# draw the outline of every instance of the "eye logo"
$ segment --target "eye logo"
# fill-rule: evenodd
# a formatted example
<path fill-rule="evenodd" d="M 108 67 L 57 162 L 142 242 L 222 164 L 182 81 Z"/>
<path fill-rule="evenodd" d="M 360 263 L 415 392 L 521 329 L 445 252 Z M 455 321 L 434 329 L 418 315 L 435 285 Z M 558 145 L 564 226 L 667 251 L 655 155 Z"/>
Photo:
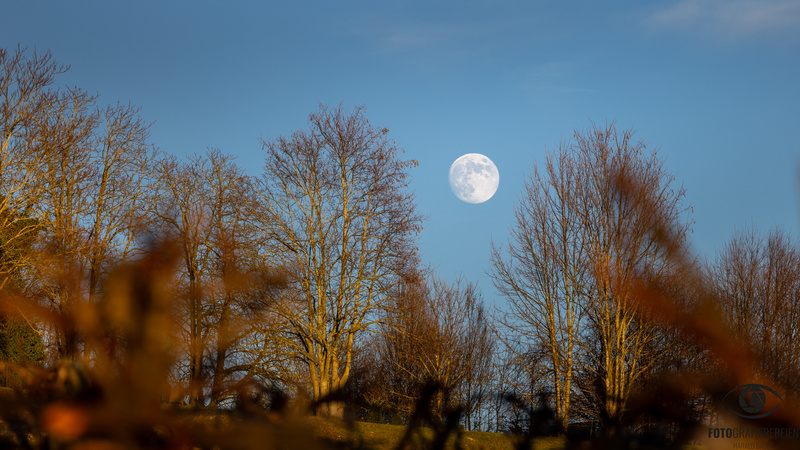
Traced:
<path fill-rule="evenodd" d="M 779 405 L 782 399 L 774 390 L 766 386 L 757 384 L 745 384 L 737 387 L 727 393 L 723 399 L 724 404 L 728 410 L 741 417 L 749 419 L 757 419 L 765 417 L 774 412 Z"/>

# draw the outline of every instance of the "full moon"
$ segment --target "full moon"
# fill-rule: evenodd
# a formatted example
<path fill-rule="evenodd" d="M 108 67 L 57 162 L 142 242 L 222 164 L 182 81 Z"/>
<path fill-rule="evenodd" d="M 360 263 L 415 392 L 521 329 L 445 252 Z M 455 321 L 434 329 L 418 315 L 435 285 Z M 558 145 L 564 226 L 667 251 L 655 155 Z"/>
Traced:
<path fill-rule="evenodd" d="M 461 200 L 470 203 L 482 203 L 490 199 L 495 193 L 499 185 L 499 172 L 494 163 L 486 156 L 476 153 L 468 153 L 455 160 L 449 170 L 449 181 L 452 192 Z"/>

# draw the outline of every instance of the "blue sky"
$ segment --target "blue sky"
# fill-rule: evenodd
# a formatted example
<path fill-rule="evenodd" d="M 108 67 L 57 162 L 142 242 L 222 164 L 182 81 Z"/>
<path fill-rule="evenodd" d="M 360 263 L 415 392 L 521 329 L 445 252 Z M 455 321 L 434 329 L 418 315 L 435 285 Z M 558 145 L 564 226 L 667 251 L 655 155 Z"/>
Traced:
<path fill-rule="evenodd" d="M 6 2 L 0 14 L 0 46 L 11 48 L 18 44 L 52 51 L 56 59 L 73 67 L 60 81 L 101 95 L 102 103 L 129 102 L 142 107 L 142 117 L 153 122 L 151 142 L 166 152 L 185 156 L 212 146 L 238 157 L 238 163 L 254 175 L 260 173 L 263 159 L 259 138 L 271 139 L 307 127 L 307 116 L 321 104 L 366 105 L 366 115 L 373 124 L 389 128 L 391 137 L 420 165 L 414 172 L 412 185 L 427 220 L 420 243 L 424 260 L 449 280 L 459 274 L 478 283 L 488 303 L 501 305 L 486 274 L 490 241 L 504 242 L 525 175 L 563 138 L 594 123 L 615 121 L 619 128 L 636 128 L 638 137 L 658 151 L 687 192 L 686 204 L 694 209 L 693 245 L 700 254 L 714 254 L 736 229 L 754 225 L 764 232 L 776 224 L 798 236 L 800 155 L 800 2 L 785 0 L 701 0 L 576 2 L 496 1 L 412 2 L 339 1 L 335 2 L 170 2 L 140 1 Z M 495 162 L 501 174 L 500 189 L 490 201 L 477 205 L 460 202 L 450 191 L 446 174 L 454 158 L 472 152 L 485 154 Z"/>

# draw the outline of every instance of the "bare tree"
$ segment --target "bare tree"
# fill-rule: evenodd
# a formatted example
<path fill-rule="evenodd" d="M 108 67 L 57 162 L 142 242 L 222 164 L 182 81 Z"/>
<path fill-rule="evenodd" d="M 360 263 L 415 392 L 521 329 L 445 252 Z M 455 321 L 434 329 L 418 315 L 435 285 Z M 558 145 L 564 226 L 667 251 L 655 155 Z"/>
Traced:
<path fill-rule="evenodd" d="M 491 376 L 494 342 L 490 325 L 475 285 L 459 280 L 452 284 L 434 276 L 427 281 L 418 277 L 407 280 L 395 311 L 382 323 L 377 339 L 382 371 L 391 378 L 382 386 L 394 408 L 410 416 L 426 388 L 434 387 L 438 390 L 433 397 L 432 412 L 438 418 L 444 418 L 449 409 L 459 408 L 463 411 L 466 428 L 471 428 L 478 409 L 488 396 L 489 380 Z"/>
<path fill-rule="evenodd" d="M 256 207 L 256 194 L 252 179 L 233 163 L 233 158 L 211 149 L 206 155 L 207 165 L 199 165 L 202 169 L 202 178 L 208 190 L 207 208 L 211 230 L 209 243 L 211 254 L 211 282 L 205 285 L 204 327 L 209 328 L 210 338 L 206 367 L 210 381 L 209 397 L 211 405 L 217 405 L 231 398 L 256 378 L 273 382 L 281 378 L 280 374 L 275 372 L 275 364 L 280 364 L 285 352 L 279 349 L 269 327 L 275 320 L 271 305 L 281 287 L 281 272 L 271 266 L 271 257 L 267 254 L 255 219 Z"/>
<path fill-rule="evenodd" d="M 195 155 L 186 162 L 181 162 L 172 157 L 161 160 L 157 170 L 161 191 L 157 206 L 157 232 L 171 239 L 179 249 L 181 265 L 176 282 L 176 315 L 181 326 L 179 336 L 184 345 L 177 373 L 180 384 L 188 387 L 186 393 L 192 405 L 217 405 L 228 400 L 260 370 L 259 366 L 272 356 L 268 351 L 267 338 L 257 330 L 263 329 L 266 321 L 264 315 L 276 283 L 262 252 L 255 222 L 251 216 L 255 209 L 255 191 L 250 177 L 234 164 L 232 157 L 210 148 L 204 155 Z"/>
<path fill-rule="evenodd" d="M 721 312 L 736 339 L 749 344 L 757 360 L 757 371 L 796 395 L 800 395 L 800 378 L 797 371 L 800 366 L 800 330 L 797 325 L 800 321 L 800 250 L 796 241 L 792 239 L 781 229 L 775 228 L 763 237 L 754 229 L 737 232 L 729 241 L 710 266 L 708 276 L 709 288 L 714 294 Z"/>
<path fill-rule="evenodd" d="M 356 336 L 367 329 L 376 311 L 383 307 L 407 260 L 414 252 L 413 238 L 420 227 L 420 217 L 416 214 L 413 197 L 407 190 L 407 169 L 417 163 L 399 159 L 401 150 L 387 137 L 388 129 L 372 127 L 364 116 L 362 106 L 350 112 L 340 108 L 323 107 L 309 117 L 310 129 L 262 143 L 266 154 L 266 166 L 260 188 L 267 235 L 283 248 L 278 261 L 289 271 L 293 288 L 282 304 L 282 314 L 288 326 L 286 341 L 308 368 L 308 380 L 314 400 L 324 399 L 331 393 L 340 390 L 348 379 Z M 329 403 L 319 412 L 340 415 L 341 407 Z"/>
<path fill-rule="evenodd" d="M 209 243 L 211 236 L 210 218 L 206 206 L 206 200 L 209 196 L 208 190 L 200 174 L 200 168 L 195 164 L 185 164 L 172 157 L 168 157 L 159 162 L 156 170 L 162 192 L 158 201 L 157 211 L 158 217 L 158 233 L 163 234 L 175 242 L 179 249 L 180 276 L 177 284 L 180 288 L 176 304 L 179 323 L 182 327 L 180 334 L 186 344 L 184 350 L 188 359 L 185 370 L 188 380 L 190 401 L 194 404 L 200 403 L 202 398 L 203 380 L 202 364 L 208 329 L 203 324 L 203 283 L 210 266 L 211 250 Z"/>
<path fill-rule="evenodd" d="M 5 286 L 13 272 L 19 271 L 30 264 L 31 253 L 15 251 L 21 241 L 30 241 L 34 233 L 41 230 L 42 225 L 30 210 L 38 203 L 41 192 L 34 189 L 43 171 L 39 157 L 41 138 L 38 132 L 38 123 L 43 114 L 50 109 L 55 97 L 50 87 L 54 83 L 57 76 L 67 71 L 68 67 L 56 63 L 49 52 L 42 54 L 35 52 L 29 53 L 26 48 L 18 47 L 14 52 L 0 47 L 0 227 L 4 234 L 0 247 L 5 259 L 0 276 L 0 287 Z"/>
<path fill-rule="evenodd" d="M 607 423 L 618 423 L 623 414 L 634 382 L 651 368 L 658 355 L 645 358 L 644 353 L 659 334 L 659 330 L 650 324 L 640 322 L 632 294 L 632 279 L 644 275 L 654 283 L 663 277 L 671 275 L 674 268 L 668 249 L 661 247 L 653 236 L 652 218 L 641 216 L 644 210 L 639 206 L 645 201 L 655 204 L 677 232 L 675 237 L 685 241 L 690 225 L 681 202 L 684 195 L 683 188 L 673 188 L 674 177 L 664 170 L 662 161 L 653 154 L 646 158 L 644 142 L 633 142 L 632 130 L 618 134 L 612 125 L 604 129 L 595 128 L 584 136 L 576 136 L 576 147 L 581 169 L 585 172 L 579 188 L 586 207 L 583 220 L 588 239 L 588 255 L 593 284 L 588 305 L 590 319 L 600 339 L 601 355 L 592 362 L 599 369 L 596 373 L 602 381 L 603 405 L 601 415 Z M 640 189 L 636 196 L 620 196 L 615 190 L 617 176 L 636 180 Z"/>
<path fill-rule="evenodd" d="M 633 141 L 633 131 L 618 132 L 612 124 L 604 128 L 594 127 L 585 133 L 576 132 L 572 140 L 561 144 L 556 154 L 548 157 L 545 177 L 535 171 L 517 210 L 517 219 L 509 241 L 507 258 L 497 247 L 492 254 L 496 287 L 510 299 L 511 319 L 505 322 L 506 329 L 528 338 L 532 348 L 546 348 L 546 359 L 536 359 L 545 365 L 550 394 L 554 399 L 556 413 L 563 427 L 569 424 L 570 399 L 576 394 L 573 388 L 577 364 L 582 362 L 597 380 L 600 409 L 596 413 L 608 425 L 619 423 L 634 382 L 658 359 L 658 355 L 645 355 L 659 331 L 640 321 L 634 304 L 630 287 L 631 278 L 644 273 L 653 280 L 669 275 L 671 268 L 666 248 L 656 245 L 650 218 L 641 216 L 643 210 L 638 206 L 646 199 L 653 202 L 670 222 L 676 224 L 678 238 L 685 239 L 689 224 L 682 206 L 683 190 L 672 186 L 674 178 L 666 172 L 655 154 L 645 155 L 645 144 Z M 634 196 L 620 196 L 616 189 L 616 179 L 621 176 L 634 179 L 644 188 Z"/>
<path fill-rule="evenodd" d="M 92 137 L 100 117 L 94 106 L 95 98 L 77 89 L 51 92 L 47 107 L 40 109 L 32 119 L 31 131 L 36 137 L 34 145 L 36 161 L 33 166 L 40 171 L 39 177 L 29 185 L 29 189 L 36 194 L 38 202 L 30 209 L 43 226 L 35 261 L 31 271 L 35 286 L 44 302 L 54 311 L 61 315 L 69 314 L 86 300 L 86 291 L 83 282 L 84 257 L 88 252 L 88 232 L 85 220 L 90 214 L 93 199 L 96 170 L 92 156 Z M 80 334 L 78 330 L 68 327 L 55 336 L 55 348 L 59 356 L 74 359 L 80 355 Z"/>
<path fill-rule="evenodd" d="M 587 237 L 583 228 L 577 184 L 581 182 L 575 161 L 569 153 L 562 151 L 559 155 L 548 155 L 544 178 L 535 167 L 533 176 L 526 182 L 525 191 L 515 212 L 516 224 L 511 230 L 506 259 L 501 248 L 493 246 L 491 256 L 494 283 L 499 292 L 509 298 L 510 315 L 498 320 L 511 335 L 505 338 L 507 346 L 524 363 L 530 379 L 537 379 L 541 373 L 550 385 L 538 388 L 552 393 L 556 414 L 565 428 L 568 424 L 572 383 L 583 313 L 588 274 L 585 265 Z M 527 392 L 528 401 L 533 402 L 537 395 L 533 392 Z"/>
<path fill-rule="evenodd" d="M 98 110 L 99 124 L 93 135 L 91 157 L 94 168 L 89 204 L 84 222 L 87 234 L 84 268 L 88 282 L 87 288 L 90 302 L 95 299 L 109 268 L 125 262 L 133 255 L 142 252 L 141 237 L 155 205 L 156 181 L 151 169 L 158 154 L 148 142 L 150 124 L 145 123 L 139 116 L 139 108 L 129 105 L 117 105 Z"/>
<path fill-rule="evenodd" d="M 617 192 L 625 198 L 640 198 L 641 217 L 650 221 L 651 238 L 661 247 L 676 269 L 672 283 L 657 283 L 646 269 L 635 275 L 630 286 L 642 315 L 668 325 L 699 350 L 700 357 L 711 369 L 703 372 L 679 370 L 666 382 L 652 388 L 649 396 L 638 401 L 642 407 L 661 412 L 661 423 L 692 427 L 701 421 L 686 421 L 685 406 L 689 404 L 702 412 L 700 418 L 712 421 L 724 420 L 715 408 L 709 408 L 709 398 L 719 400 L 721 394 L 733 387 L 758 380 L 768 386 L 782 386 L 783 406 L 772 413 L 769 420 L 772 426 L 785 427 L 796 426 L 800 415 L 796 406 L 796 390 L 791 387 L 797 380 L 796 360 L 789 359 L 788 371 L 781 373 L 782 358 L 796 353 L 789 341 L 797 328 L 795 296 L 789 295 L 777 300 L 769 292 L 796 293 L 794 272 L 797 244 L 780 230 L 773 230 L 766 240 L 753 231 L 737 234 L 706 271 L 701 270 L 686 245 L 683 228 L 671 218 L 671 210 L 658 207 L 656 195 L 642 195 L 647 189 L 640 187 L 638 180 L 623 175 L 617 177 Z M 771 342 L 784 342 L 777 347 L 781 357 L 768 356 L 770 349 L 760 348 L 762 336 L 769 337 Z M 684 402 L 681 409 L 664 408 L 663 399 Z M 768 314 L 773 307 L 788 315 L 786 323 L 781 323 L 781 316 Z M 790 339 L 774 339 L 783 334 Z M 763 325 L 768 329 L 763 331 L 756 328 Z"/>
<path fill-rule="evenodd" d="M 52 89 L 56 76 L 68 69 L 53 62 L 49 53 L 42 55 L 19 48 L 13 56 L 0 48 L 0 96 L 2 100 L 2 149 L 0 157 L 0 208 L 3 212 L 4 253 L 7 257 L 24 242 L 29 251 L 14 253 L 13 258 L 6 257 L 0 287 L 7 281 L 10 272 L 23 270 L 26 288 L 34 289 L 42 301 L 59 315 L 94 299 L 106 271 L 135 248 L 134 240 L 137 223 L 147 212 L 146 196 L 147 165 L 155 152 L 146 144 L 149 126 L 140 120 L 137 108 L 119 106 L 102 109 L 96 106 L 97 98 L 77 88 L 67 89 Z M 63 327 L 51 340 L 58 356 L 75 358 L 79 351 L 80 334 L 72 327 Z"/>

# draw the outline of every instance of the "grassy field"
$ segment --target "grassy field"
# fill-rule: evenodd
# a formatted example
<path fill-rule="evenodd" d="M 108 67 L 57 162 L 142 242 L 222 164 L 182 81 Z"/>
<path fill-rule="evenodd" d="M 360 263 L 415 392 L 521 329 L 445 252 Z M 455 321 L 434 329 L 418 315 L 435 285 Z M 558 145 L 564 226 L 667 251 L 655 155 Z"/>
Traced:
<path fill-rule="evenodd" d="M 334 444 L 334 447 L 347 448 L 389 449 L 397 449 L 408 429 L 404 426 L 360 422 L 346 423 L 340 421 L 315 417 L 310 417 L 307 424 L 315 433 L 319 437 Z M 460 448 L 468 449 L 516 449 L 521 448 L 521 437 L 507 434 L 486 432 L 466 431 L 460 434 Z M 440 448 L 432 444 L 436 438 L 434 429 L 423 428 L 415 431 L 411 437 L 406 439 L 404 448 L 411 449 Z M 539 437 L 530 442 L 526 449 L 535 450 L 563 450 L 565 443 L 564 439 L 556 437 Z M 445 448 L 452 449 L 459 448 L 455 445 L 457 436 L 451 435 L 445 444 Z M 694 445 L 683 445 L 682 450 L 703 450 L 705 447 Z M 592 447 L 588 444 L 587 448 L 609 448 L 607 447 Z"/>
<path fill-rule="evenodd" d="M 360 446 L 377 449 L 395 449 L 403 439 L 407 431 L 405 426 L 357 422 L 347 424 L 336 420 L 316 418 L 309 418 L 311 427 L 315 430 L 319 437 L 348 446 Z M 498 433 L 468 431 L 461 433 L 461 448 L 470 449 L 515 449 L 520 437 Z M 415 431 L 407 441 L 406 448 L 414 449 L 419 448 L 425 448 L 431 445 L 436 438 L 434 430 L 427 428 L 422 428 Z M 538 438 L 530 448 L 536 450 L 563 449 L 563 440 L 559 438 Z M 456 448 L 456 435 L 451 435 L 446 444 L 446 448 Z"/>

